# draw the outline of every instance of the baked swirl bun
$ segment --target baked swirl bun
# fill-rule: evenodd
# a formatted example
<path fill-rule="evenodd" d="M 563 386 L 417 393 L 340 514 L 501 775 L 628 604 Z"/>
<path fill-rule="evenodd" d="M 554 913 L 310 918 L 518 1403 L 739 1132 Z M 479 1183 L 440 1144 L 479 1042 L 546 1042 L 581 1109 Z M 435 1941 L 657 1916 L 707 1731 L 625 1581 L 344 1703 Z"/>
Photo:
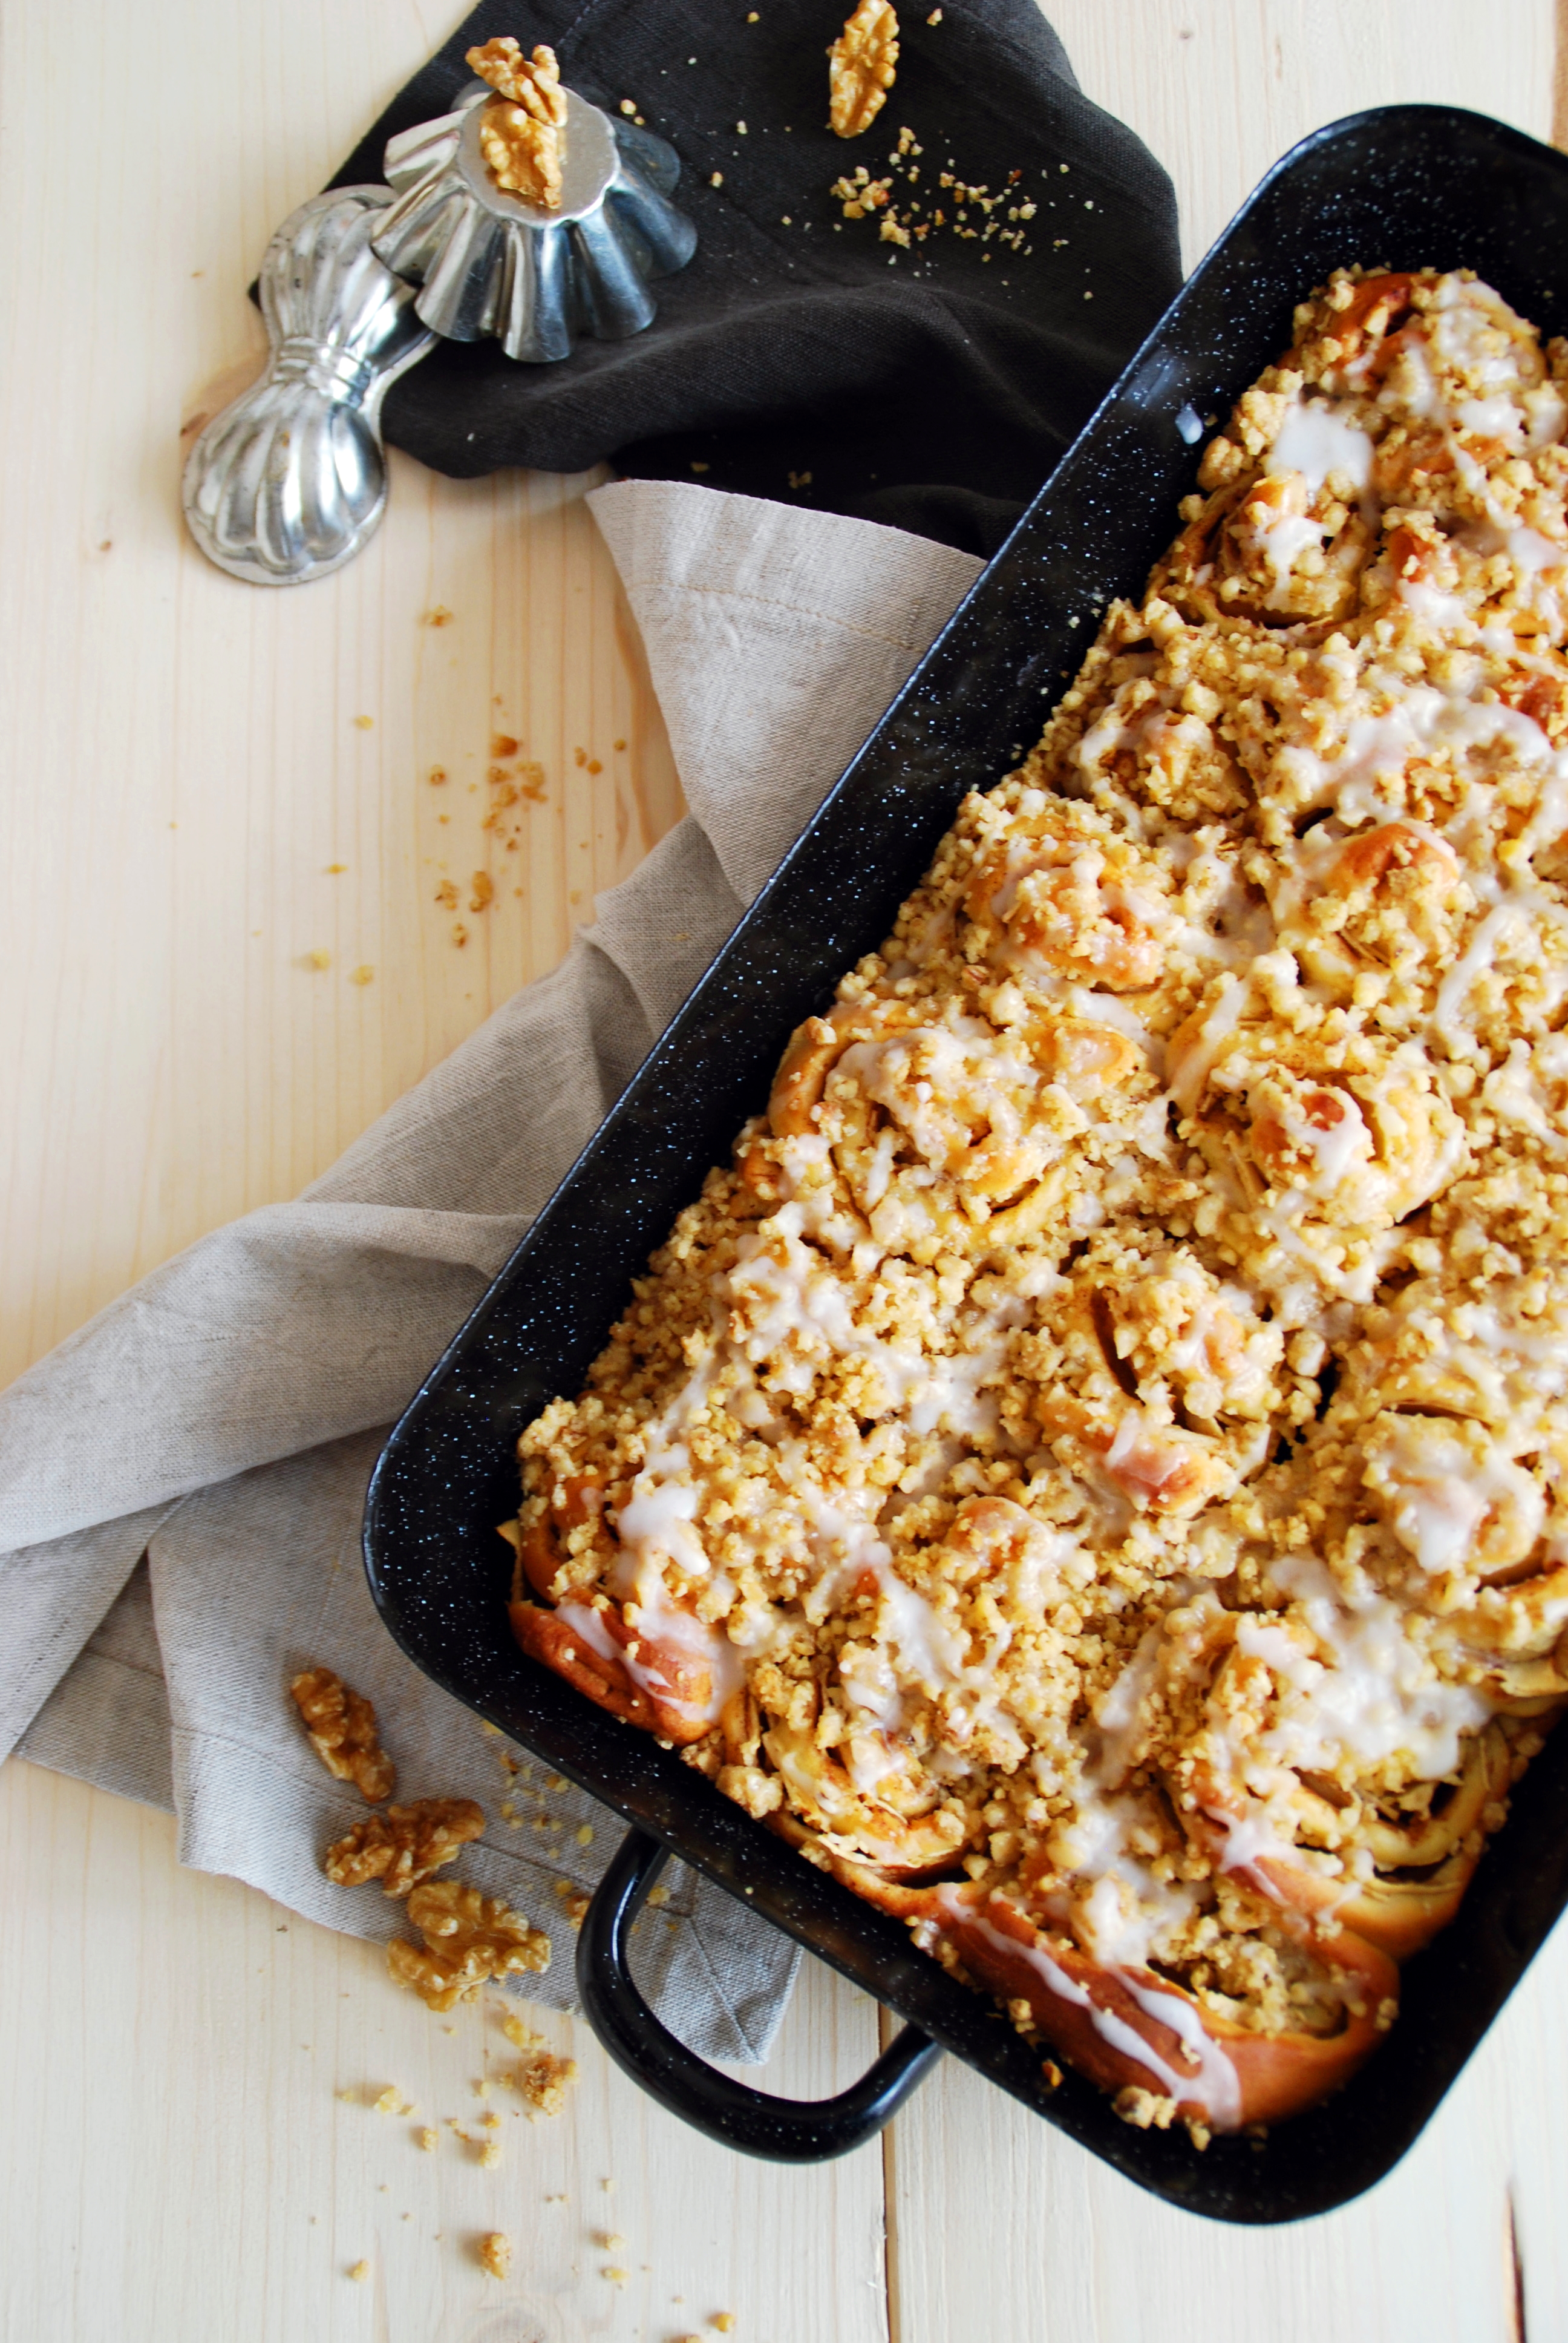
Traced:
<path fill-rule="evenodd" d="M 1292 351 L 1240 401 L 1141 603 L 1116 605 L 1038 747 L 994 791 L 969 799 L 887 942 L 792 1039 L 768 1103 L 655 1258 L 580 1396 L 555 1400 L 525 1433 L 513 1624 L 522 1646 L 614 1713 L 653 1732 L 818 1865 L 910 1924 L 918 1944 L 1115 2097 L 1129 2120 L 1211 2131 L 1279 2120 L 1346 2080 L 1395 2018 L 1399 1965 L 1450 1920 L 1568 1683 L 1568 362 L 1470 276 L 1346 272 L 1300 309 Z"/>

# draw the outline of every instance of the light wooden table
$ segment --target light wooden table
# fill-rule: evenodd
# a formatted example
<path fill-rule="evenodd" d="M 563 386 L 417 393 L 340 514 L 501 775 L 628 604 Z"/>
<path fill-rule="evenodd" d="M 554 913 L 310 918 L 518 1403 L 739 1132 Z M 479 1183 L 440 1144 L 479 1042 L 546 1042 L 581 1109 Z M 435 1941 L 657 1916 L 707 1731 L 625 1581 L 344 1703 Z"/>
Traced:
<path fill-rule="evenodd" d="M 626 873 L 679 811 L 679 785 L 614 573 L 570 479 L 511 477 L 457 486 L 395 459 L 393 513 L 378 541 L 328 589 L 263 594 L 218 578 L 181 538 L 176 433 L 254 362 L 260 332 L 242 290 L 267 236 L 456 19 L 455 0 L 160 0 L 156 9 L 0 0 L 1 442 L 6 449 L 0 596 L 1 860 L 0 1382 L 205 1229 L 297 1189 L 512 990 L 555 963 L 595 890 Z M 0 1771 L 0 2325 L 5 2343 L 667 2342 L 728 2309 L 752 2343 L 1488 2343 L 1568 2336 L 1568 1937 L 1550 1944 L 1426 2137 L 1390 2181 L 1341 2215 L 1285 2232 L 1232 2232 L 1167 2212 L 960 2069 L 939 2071 L 879 2147 L 823 2170 L 792 2174 L 729 2158 L 654 2110 L 564 2019 L 584 2077 L 568 2117 L 533 2128 L 508 2117 L 506 2163 L 489 2172 L 449 2144 L 432 2158 L 362 2097 L 393 2081 L 433 2118 L 479 2111 L 471 2086 L 503 2046 L 484 2010 L 459 2013 L 449 2034 L 386 1981 L 379 1954 L 299 1922 L 240 1885 L 179 1871 L 166 1817 L 15 1763 Z M 1459 101 L 1549 136 L 1565 59 L 1544 0 L 1056 0 L 1051 11 L 1089 92 L 1137 126 L 1177 178 L 1191 261 L 1273 157 L 1310 127 L 1377 101 Z M 838 2088 L 875 2053 L 875 2008 L 820 1969 L 807 1976 L 769 2083 L 805 2093 Z M 519 852 L 489 854 L 498 896 L 458 946 L 437 889 L 487 866 L 483 763 L 495 728 L 521 737 L 548 779 Z M 472 2246 L 491 2227 L 518 2241 L 508 2284 L 481 2275 Z"/>

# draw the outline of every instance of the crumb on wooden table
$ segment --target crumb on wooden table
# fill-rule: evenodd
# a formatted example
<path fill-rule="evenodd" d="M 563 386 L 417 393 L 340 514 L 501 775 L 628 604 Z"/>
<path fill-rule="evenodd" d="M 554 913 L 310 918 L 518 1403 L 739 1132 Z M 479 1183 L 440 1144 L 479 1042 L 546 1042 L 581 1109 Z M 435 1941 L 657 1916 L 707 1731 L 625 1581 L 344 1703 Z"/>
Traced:
<path fill-rule="evenodd" d="M 512 2251 L 511 2239 L 505 2232 L 490 2232 L 478 2242 L 477 2258 L 481 2267 L 493 2278 L 503 2281 L 508 2274 Z"/>
<path fill-rule="evenodd" d="M 524 2055 L 504 2078 L 523 2103 L 531 2118 L 538 2115 L 553 2118 L 564 2112 L 569 2087 L 577 2081 L 579 2069 L 575 2059 L 559 2056 L 521 2020 L 509 2017 L 505 2023 L 505 2032 Z"/>

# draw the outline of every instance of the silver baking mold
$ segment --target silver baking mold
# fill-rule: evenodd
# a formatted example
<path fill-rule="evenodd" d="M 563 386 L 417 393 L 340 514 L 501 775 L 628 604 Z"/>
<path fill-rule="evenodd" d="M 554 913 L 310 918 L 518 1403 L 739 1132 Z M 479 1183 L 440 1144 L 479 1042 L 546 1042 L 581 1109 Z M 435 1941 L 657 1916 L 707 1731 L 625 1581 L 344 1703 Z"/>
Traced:
<path fill-rule="evenodd" d="M 413 288 L 390 272 L 372 249 L 372 230 L 393 196 L 383 186 L 334 189 L 300 206 L 273 236 L 260 270 L 259 295 L 272 353 L 263 377 L 206 426 L 189 454 L 181 485 L 184 510 L 192 536 L 209 559 L 236 578 L 260 584 L 290 585 L 327 574 L 351 559 L 379 524 L 388 494 L 379 411 L 387 387 L 430 348 L 436 337 L 416 313 Z"/>
<path fill-rule="evenodd" d="M 629 337 L 649 325 L 657 311 L 647 280 L 685 266 L 696 248 L 697 229 L 668 198 L 679 175 L 678 159 L 662 139 L 606 115 L 568 89 L 560 206 L 550 211 L 495 186 L 477 143 L 482 103 L 493 94 L 480 82 L 463 91 L 452 113 L 391 139 L 384 166 L 397 199 L 375 230 L 374 249 L 390 268 L 421 287 L 415 306 L 423 321 L 444 337 L 468 342 L 494 335 L 510 358 L 537 363 L 562 360 L 583 333 L 606 340 Z"/>
<path fill-rule="evenodd" d="M 631 122 L 612 118 L 568 90 L 561 206 L 549 212 L 495 186 L 478 147 L 478 112 L 490 89 L 473 82 L 447 116 L 395 136 L 385 152 L 389 185 L 336 189 L 305 203 L 275 234 L 263 263 L 258 287 L 272 352 L 264 377 L 207 426 L 192 449 L 183 476 L 183 508 L 195 541 L 216 565 L 246 581 L 283 586 L 327 575 L 354 557 L 379 524 L 388 492 L 379 415 L 387 389 L 441 338 L 470 342 L 493 335 L 511 359 L 545 363 L 567 357 L 581 334 L 618 340 L 644 329 L 657 314 L 647 280 L 683 267 L 696 248 L 697 230 L 669 199 L 681 167 L 672 147 Z"/>

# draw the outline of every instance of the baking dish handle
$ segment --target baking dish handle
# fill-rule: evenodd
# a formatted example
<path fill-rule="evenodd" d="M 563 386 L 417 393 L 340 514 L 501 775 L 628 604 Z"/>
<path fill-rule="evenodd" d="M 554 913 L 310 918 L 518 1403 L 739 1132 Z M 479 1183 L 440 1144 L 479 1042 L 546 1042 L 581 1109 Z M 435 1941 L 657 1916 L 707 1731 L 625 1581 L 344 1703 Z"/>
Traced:
<path fill-rule="evenodd" d="M 841 2155 L 869 2140 L 887 2123 L 940 2055 L 940 2048 L 915 2027 L 908 2025 L 858 2083 L 834 2097 L 817 2101 L 793 2101 L 759 2091 L 708 2065 L 664 2027 L 631 1978 L 625 1953 L 632 1925 L 669 1855 L 664 1845 L 636 1828 L 628 1835 L 605 1874 L 581 1926 L 577 1959 L 578 1990 L 588 2022 L 614 2061 L 659 2103 L 704 2134 L 742 2152 L 779 2161 L 812 2162 Z"/>

